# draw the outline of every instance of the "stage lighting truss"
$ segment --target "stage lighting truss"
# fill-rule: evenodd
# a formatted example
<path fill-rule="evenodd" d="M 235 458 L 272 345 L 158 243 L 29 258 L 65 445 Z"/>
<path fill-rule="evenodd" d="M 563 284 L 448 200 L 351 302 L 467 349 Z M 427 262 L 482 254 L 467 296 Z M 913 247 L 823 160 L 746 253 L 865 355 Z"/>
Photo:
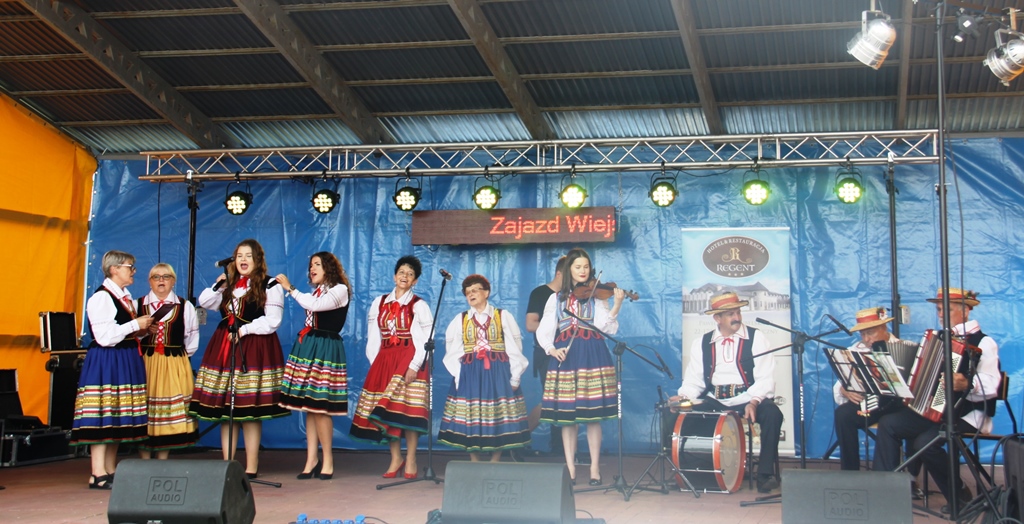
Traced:
<path fill-rule="evenodd" d="M 235 185 L 229 184 L 226 188 L 225 207 L 232 215 L 242 215 L 248 210 L 252 203 L 253 198 L 247 181 L 244 190 L 237 189 L 231 193 L 231 187 L 240 187 L 240 175 L 235 173 Z"/>
<path fill-rule="evenodd" d="M 1000 81 L 1005 87 L 1024 71 L 1024 35 L 1016 31 L 1014 22 L 1012 29 L 1001 28 L 995 31 L 996 47 L 988 51 L 986 58 L 983 62 Z M 1004 34 L 1009 40 L 1004 43 L 1003 38 Z"/>
<path fill-rule="evenodd" d="M 651 186 L 649 196 L 654 204 L 658 207 L 668 207 L 678 198 L 678 192 L 676 188 L 676 176 L 668 176 L 665 172 L 664 162 L 663 161 L 660 175 L 652 175 Z"/>
<path fill-rule="evenodd" d="M 482 210 L 490 210 L 495 208 L 501 197 L 501 193 L 498 184 L 498 180 L 490 175 L 486 166 L 484 172 L 484 176 L 477 179 L 474 185 L 475 188 L 473 196 L 473 200 L 476 206 Z M 481 180 L 485 181 L 485 185 L 479 186 Z"/>
<path fill-rule="evenodd" d="M 409 171 L 407 167 L 405 179 L 396 181 L 396 189 L 393 195 L 393 200 L 398 208 L 403 211 L 411 211 L 416 208 L 420 201 L 421 197 L 421 181 L 417 178 L 415 182 L 417 186 L 413 187 L 413 180 L 409 175 Z M 400 188 L 399 185 L 404 182 L 406 184 Z"/>
<path fill-rule="evenodd" d="M 834 191 L 840 202 L 848 204 L 852 204 L 858 202 L 863 195 L 863 187 L 862 176 L 858 170 L 850 166 L 845 166 L 836 172 Z"/>
<path fill-rule="evenodd" d="M 574 165 L 569 174 L 562 177 L 561 188 L 559 195 L 560 200 L 565 207 L 572 208 L 578 208 L 582 206 L 587 196 L 587 191 L 583 186 L 575 181 L 577 177 Z"/>
<path fill-rule="evenodd" d="M 862 24 L 861 29 L 848 43 L 848 53 L 854 56 L 860 62 L 874 69 L 879 69 L 886 58 L 889 50 L 895 41 L 896 37 L 896 31 L 890 20 L 890 17 L 883 12 L 875 9 L 875 1 L 872 0 L 870 10 L 862 12 Z"/>
<path fill-rule="evenodd" d="M 751 205 L 762 205 L 767 201 L 771 193 L 770 187 L 767 181 L 760 178 L 760 170 L 756 167 L 744 173 L 744 178 L 745 182 L 742 187 L 741 193 L 744 199 Z M 748 175 L 753 175 L 753 179 L 747 180 Z"/>
<path fill-rule="evenodd" d="M 317 182 L 313 182 L 313 194 L 311 200 L 312 208 L 319 213 L 324 214 L 328 213 L 333 210 L 340 200 L 340 196 L 337 191 L 339 182 L 335 181 L 333 189 L 327 188 L 317 189 Z M 321 179 L 321 183 L 327 184 L 326 174 Z"/>

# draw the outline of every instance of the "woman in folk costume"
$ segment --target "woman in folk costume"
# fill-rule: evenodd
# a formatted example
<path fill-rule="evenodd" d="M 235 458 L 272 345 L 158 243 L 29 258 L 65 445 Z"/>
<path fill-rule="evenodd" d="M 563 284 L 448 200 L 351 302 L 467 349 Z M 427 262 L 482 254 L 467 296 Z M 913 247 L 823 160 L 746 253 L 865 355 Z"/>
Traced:
<path fill-rule="evenodd" d="M 187 413 L 194 386 L 193 373 L 189 357 L 197 351 L 199 339 L 198 324 L 195 308 L 190 302 L 180 300 L 173 291 L 176 275 L 173 267 L 165 263 L 157 263 L 149 272 L 150 293 L 138 300 L 137 310 L 155 317 L 141 343 L 147 378 L 148 408 L 148 440 L 140 445 L 140 456 L 149 460 L 155 450 L 157 459 L 167 459 L 171 449 L 193 446 L 198 439 L 197 421 Z"/>
<path fill-rule="evenodd" d="M 524 398 L 519 388 L 521 376 L 528 366 L 528 361 L 522 351 L 522 336 L 514 317 L 507 311 L 495 308 L 488 301 L 491 285 L 483 275 L 475 274 L 464 278 L 462 289 L 470 308 L 456 316 L 446 330 L 446 352 L 443 362 L 453 378 L 446 403 L 437 441 L 468 451 L 472 461 L 479 461 L 479 453 L 491 453 L 490 462 L 499 462 L 502 450 L 523 447 L 530 442 Z"/>
<path fill-rule="evenodd" d="M 262 420 L 287 415 L 291 412 L 279 406 L 280 389 L 284 366 L 282 349 L 276 331 L 282 319 L 284 297 L 282 289 L 268 274 L 263 249 L 255 239 L 245 239 L 235 249 L 233 263 L 227 266 L 226 275 L 221 275 L 213 287 L 204 289 L 199 298 L 199 305 L 207 309 L 219 309 L 223 317 L 206 348 L 198 374 L 189 412 L 202 419 L 221 422 L 222 459 L 234 459 L 239 429 L 244 432 L 246 455 L 246 474 L 250 479 L 258 477 L 258 453 L 262 432 Z M 232 389 L 234 389 L 234 429 L 228 423 L 232 403 Z M 234 370 L 231 366 L 234 345 Z"/>
<path fill-rule="evenodd" d="M 416 449 L 419 434 L 428 432 L 428 399 L 430 370 L 426 363 L 425 344 L 430 335 L 432 316 L 429 306 L 411 291 L 422 272 L 421 262 L 415 256 L 404 256 L 396 263 L 394 276 L 395 288 L 390 294 L 375 298 L 368 312 L 368 330 L 366 354 L 371 363 L 352 422 L 350 433 L 353 438 L 390 446 L 391 464 L 382 477 L 394 479 L 402 469 L 404 478 L 413 479 L 417 477 Z M 406 439 L 407 449 L 405 459 L 401 456 L 400 439 L 403 435 Z"/>
<path fill-rule="evenodd" d="M 343 416 L 348 414 L 348 397 L 345 347 L 340 333 L 346 321 L 352 291 L 349 279 L 338 259 L 330 252 L 318 252 L 310 258 L 308 270 L 309 281 L 315 286 L 311 293 L 302 293 L 296 290 L 285 275 L 280 274 L 275 278 L 291 297 L 305 309 L 305 325 L 300 332 L 286 363 L 280 405 L 291 410 L 306 412 L 307 456 L 304 469 L 296 478 L 303 480 L 317 477 L 323 481 L 333 478 L 334 465 L 332 451 L 333 429 L 333 416 Z M 318 459 L 318 446 L 323 446 L 323 460 Z"/>
<path fill-rule="evenodd" d="M 105 278 L 101 286 L 87 302 L 88 330 L 92 341 L 86 354 L 79 379 L 70 445 L 89 445 L 91 461 L 90 489 L 111 489 L 115 471 L 118 444 L 122 442 L 136 442 L 144 440 L 147 435 L 146 372 L 140 349 L 138 337 L 144 334 L 152 322 L 152 316 L 146 315 L 138 316 L 131 296 L 126 287 L 134 282 L 135 267 L 133 255 L 125 252 L 113 250 L 103 254 L 102 268 Z"/>
<path fill-rule="evenodd" d="M 603 336 L 567 313 L 566 310 L 594 325 L 599 331 L 614 335 L 618 328 L 617 316 L 624 298 L 623 289 L 615 288 L 613 295 L 613 305 L 609 308 L 607 300 L 578 300 L 573 293 L 576 287 L 592 283 L 593 271 L 589 254 L 581 248 L 574 248 L 567 253 L 568 268 L 563 274 L 562 290 L 548 299 L 537 333 L 537 339 L 552 358 L 549 362 L 543 395 L 541 420 L 561 427 L 565 459 L 572 479 L 575 484 L 575 457 L 577 449 L 578 424 L 585 424 L 591 460 L 589 485 L 601 485 L 600 464 L 600 452 L 602 437 L 601 420 L 615 418 L 617 414 L 617 391 L 614 365 Z"/>

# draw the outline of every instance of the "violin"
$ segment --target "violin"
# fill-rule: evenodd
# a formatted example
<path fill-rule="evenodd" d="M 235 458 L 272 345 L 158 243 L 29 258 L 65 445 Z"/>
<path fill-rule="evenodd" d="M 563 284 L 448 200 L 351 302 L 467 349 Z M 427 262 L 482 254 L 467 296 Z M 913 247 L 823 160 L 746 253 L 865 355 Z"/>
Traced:
<path fill-rule="evenodd" d="M 590 300 L 592 297 L 598 300 L 606 300 L 613 296 L 614 289 L 619 289 L 615 282 L 599 282 L 595 279 L 592 279 L 586 283 L 577 283 L 573 293 L 576 299 L 582 301 Z M 640 299 L 639 294 L 634 291 L 622 289 L 631 302 Z"/>

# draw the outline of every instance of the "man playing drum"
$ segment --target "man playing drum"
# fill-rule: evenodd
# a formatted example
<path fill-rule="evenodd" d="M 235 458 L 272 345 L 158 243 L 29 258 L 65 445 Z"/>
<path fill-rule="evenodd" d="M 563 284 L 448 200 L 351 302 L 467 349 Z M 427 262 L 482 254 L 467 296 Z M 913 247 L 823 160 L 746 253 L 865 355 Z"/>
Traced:
<path fill-rule="evenodd" d="M 783 414 L 773 401 L 775 385 L 773 374 L 775 362 L 771 356 L 753 358 L 768 351 L 766 336 L 758 330 L 744 325 L 740 308 L 748 305 L 748 301 L 741 301 L 735 292 L 728 292 L 712 298 L 706 314 L 712 315 L 718 327 L 693 342 L 679 393 L 669 399 L 676 405 L 692 399 L 702 399 L 701 411 L 736 411 L 752 422 L 758 423 L 761 428 L 761 443 L 757 482 L 758 492 L 767 493 L 779 487 L 779 483 L 775 471 Z"/>

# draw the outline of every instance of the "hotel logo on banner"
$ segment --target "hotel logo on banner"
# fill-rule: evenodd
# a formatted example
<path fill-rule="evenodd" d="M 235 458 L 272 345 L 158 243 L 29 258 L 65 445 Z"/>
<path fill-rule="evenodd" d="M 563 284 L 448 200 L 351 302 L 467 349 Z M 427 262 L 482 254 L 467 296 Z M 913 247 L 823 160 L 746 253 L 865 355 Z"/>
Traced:
<path fill-rule="evenodd" d="M 760 242 L 752 238 L 741 236 L 728 236 L 716 240 L 707 245 L 703 251 L 702 262 L 708 270 L 720 276 L 732 278 L 741 278 L 757 274 L 768 266 L 770 259 L 770 254 L 767 248 Z"/>
<path fill-rule="evenodd" d="M 558 208 L 529 208 L 483 211 L 479 210 L 458 210 L 414 211 L 412 218 L 412 245 L 459 245 L 614 242 L 618 223 L 614 206 L 572 209 Z"/>

